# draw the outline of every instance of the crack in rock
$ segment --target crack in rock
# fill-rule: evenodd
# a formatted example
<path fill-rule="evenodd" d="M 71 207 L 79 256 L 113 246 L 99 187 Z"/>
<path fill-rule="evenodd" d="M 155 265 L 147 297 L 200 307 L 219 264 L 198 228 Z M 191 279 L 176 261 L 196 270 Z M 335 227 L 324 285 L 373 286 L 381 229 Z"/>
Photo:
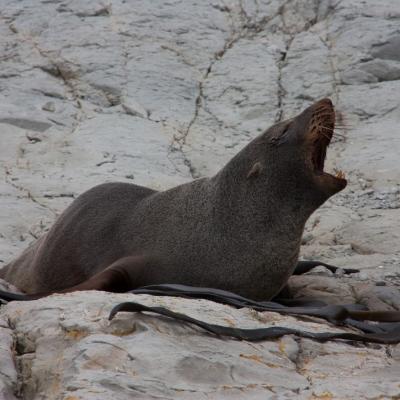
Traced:
<path fill-rule="evenodd" d="M 226 6 L 223 10 L 227 12 L 231 20 L 231 33 L 221 49 L 215 53 L 206 71 L 202 77 L 198 82 L 198 94 L 195 100 L 195 104 L 194 113 L 185 130 L 179 132 L 180 134 L 174 136 L 168 151 L 169 155 L 173 150 L 178 151 L 182 154 L 184 162 L 187 166 L 193 179 L 201 177 L 199 173 L 193 165 L 191 161 L 185 153 L 184 148 L 187 144 L 187 139 L 193 126 L 198 118 L 201 109 L 203 108 L 205 100 L 204 91 L 204 85 L 213 69 L 214 65 L 223 59 L 227 52 L 241 39 L 245 38 L 252 39 L 265 28 L 265 26 L 281 12 L 281 8 L 274 14 L 270 16 L 266 16 L 260 19 L 253 19 L 247 14 L 241 1 L 239 3 L 239 12 L 234 15 L 239 17 L 239 26 L 235 26 L 231 8 Z M 182 57 L 182 54 L 177 51 L 175 53 Z"/>
<path fill-rule="evenodd" d="M 5 166 L 4 165 L 5 175 L 5 182 L 9 185 L 21 192 L 25 194 L 24 198 L 26 198 L 30 200 L 41 207 L 49 211 L 55 216 L 59 215 L 56 211 L 49 206 L 41 202 L 36 198 L 33 196 L 30 190 L 25 188 L 22 186 L 17 184 L 11 180 L 12 173 L 9 167 Z"/>
<path fill-rule="evenodd" d="M 72 80 L 77 79 L 76 74 L 71 70 L 67 68 L 67 61 L 60 62 L 52 58 L 50 54 L 41 48 L 38 43 L 37 38 L 22 34 L 12 25 L 13 19 L 8 25 L 9 29 L 15 34 L 18 35 L 21 41 L 30 43 L 42 58 L 48 61 L 50 65 L 49 67 L 41 66 L 39 68 L 57 78 L 61 78 L 70 95 L 75 104 L 75 108 L 79 111 L 73 116 L 76 121 L 73 126 L 71 133 L 75 132 L 79 124 L 85 116 L 85 112 L 82 108 L 82 104 L 80 101 L 80 96 Z M 6 21 L 6 19 L 0 14 L 1 18 Z"/>

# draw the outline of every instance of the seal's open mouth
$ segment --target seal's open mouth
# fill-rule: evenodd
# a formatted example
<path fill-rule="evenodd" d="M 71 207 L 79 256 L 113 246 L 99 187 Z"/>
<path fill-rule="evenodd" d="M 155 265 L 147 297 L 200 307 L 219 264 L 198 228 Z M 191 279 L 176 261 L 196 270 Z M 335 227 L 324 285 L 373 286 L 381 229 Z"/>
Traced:
<path fill-rule="evenodd" d="M 327 149 L 334 133 L 335 123 L 335 112 L 332 103 L 329 99 L 323 99 L 316 104 L 311 119 L 309 127 L 309 133 L 312 143 L 311 161 L 315 174 L 327 178 L 335 180 L 338 186 L 342 186 L 341 189 L 347 184 L 344 173 L 342 171 L 338 171 L 335 176 L 324 171 L 324 166 Z"/>

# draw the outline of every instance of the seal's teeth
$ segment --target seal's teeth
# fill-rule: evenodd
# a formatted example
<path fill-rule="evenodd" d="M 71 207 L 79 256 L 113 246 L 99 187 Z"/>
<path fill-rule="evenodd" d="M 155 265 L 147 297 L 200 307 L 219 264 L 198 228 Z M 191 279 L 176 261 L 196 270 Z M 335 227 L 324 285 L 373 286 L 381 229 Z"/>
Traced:
<path fill-rule="evenodd" d="M 345 173 L 343 171 L 339 170 L 337 170 L 335 176 L 336 178 L 341 179 L 345 179 Z"/>

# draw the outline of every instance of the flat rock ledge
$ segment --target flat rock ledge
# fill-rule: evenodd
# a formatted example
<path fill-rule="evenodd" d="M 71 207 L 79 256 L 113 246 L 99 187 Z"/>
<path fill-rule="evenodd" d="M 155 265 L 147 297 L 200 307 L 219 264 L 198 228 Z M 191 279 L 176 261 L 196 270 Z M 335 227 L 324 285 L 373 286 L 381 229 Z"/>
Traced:
<path fill-rule="evenodd" d="M 398 376 L 400 372 L 400 345 L 390 346 L 339 341 L 321 343 L 290 335 L 277 340 L 252 343 L 228 338 L 220 338 L 178 321 L 146 313 L 119 313 L 111 322 L 107 319 L 112 306 L 125 301 L 134 301 L 151 306 L 163 306 L 207 322 L 235 327 L 252 328 L 278 325 L 316 332 L 345 330 L 315 318 L 295 318 L 268 312 L 259 312 L 249 309 L 237 309 L 205 300 L 126 294 L 115 294 L 93 291 L 54 296 L 30 302 L 12 302 L 0 308 L 0 398 L 5 400 L 28 399 L 139 399 L 396 399 L 400 393 Z M 336 299 L 355 301 L 346 291 L 354 294 L 352 279 L 313 275 L 292 279 L 291 286 L 295 295 L 320 288 L 320 293 L 334 287 L 342 293 Z M 374 295 L 372 290 L 365 290 L 370 294 L 369 301 L 382 309 L 382 291 Z M 400 308 L 400 298 L 391 306 L 387 305 L 386 309 Z M 383 288 L 390 293 L 391 287 Z"/>

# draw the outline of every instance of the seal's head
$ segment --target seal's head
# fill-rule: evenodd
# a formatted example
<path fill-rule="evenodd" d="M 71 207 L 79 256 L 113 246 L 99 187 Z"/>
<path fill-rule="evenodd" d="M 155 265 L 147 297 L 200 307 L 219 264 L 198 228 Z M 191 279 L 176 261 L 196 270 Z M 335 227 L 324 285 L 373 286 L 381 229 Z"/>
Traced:
<path fill-rule="evenodd" d="M 346 187 L 347 182 L 342 172 L 333 175 L 323 170 L 328 147 L 334 134 L 335 122 L 335 112 L 331 99 L 325 98 L 313 104 L 296 117 L 273 126 L 261 136 L 261 140 L 266 142 L 268 157 L 275 162 L 268 165 L 274 169 L 278 166 L 279 175 L 281 179 L 289 175 L 295 178 L 294 188 L 307 194 L 307 198 L 318 206 L 330 197 Z"/>
<path fill-rule="evenodd" d="M 327 150 L 334 133 L 335 123 L 335 112 L 331 101 L 327 98 L 319 101 L 309 107 L 296 117 L 279 123 L 271 127 L 245 147 L 226 167 L 223 171 L 223 175 L 232 177 L 229 181 L 231 186 L 238 190 L 238 185 L 234 185 L 233 177 L 247 193 L 247 198 L 256 198 L 268 202 L 270 210 L 272 203 L 276 203 L 276 206 L 289 212 L 293 211 L 302 214 L 307 218 L 310 214 L 330 197 L 345 188 L 347 182 L 342 171 L 334 175 L 324 172 L 324 167 Z M 243 180 L 238 181 L 236 176 L 239 170 Z"/>
<path fill-rule="evenodd" d="M 255 299 L 268 299 L 277 294 L 292 273 L 297 262 L 305 223 L 311 214 L 331 196 L 343 189 L 347 185 L 342 172 L 335 176 L 324 171 L 325 157 L 334 132 L 335 114 L 332 102 L 328 99 L 323 99 L 310 106 L 296 117 L 279 123 L 271 127 L 244 147 L 218 174 L 209 181 L 212 189 L 207 192 L 207 200 L 211 197 L 212 201 L 203 201 L 203 204 L 209 205 L 213 223 L 208 229 L 214 233 L 209 253 L 219 247 L 224 260 L 218 263 L 218 267 L 225 264 L 225 271 L 231 271 L 225 275 L 220 287 L 228 287 L 236 292 Z"/>
<path fill-rule="evenodd" d="M 343 172 L 339 172 L 334 175 L 324 171 L 324 167 L 327 150 L 334 133 L 335 123 L 335 113 L 333 105 L 330 99 L 326 98 L 317 102 L 309 107 L 296 117 L 276 125 L 265 133 L 265 138 L 273 145 L 275 144 L 280 157 L 285 153 L 286 163 L 296 168 L 298 177 L 304 179 L 308 184 L 309 189 L 315 191 L 315 196 L 319 198 L 323 201 L 345 188 L 347 183 L 345 178 Z M 292 145 L 298 150 L 289 150 Z"/>

